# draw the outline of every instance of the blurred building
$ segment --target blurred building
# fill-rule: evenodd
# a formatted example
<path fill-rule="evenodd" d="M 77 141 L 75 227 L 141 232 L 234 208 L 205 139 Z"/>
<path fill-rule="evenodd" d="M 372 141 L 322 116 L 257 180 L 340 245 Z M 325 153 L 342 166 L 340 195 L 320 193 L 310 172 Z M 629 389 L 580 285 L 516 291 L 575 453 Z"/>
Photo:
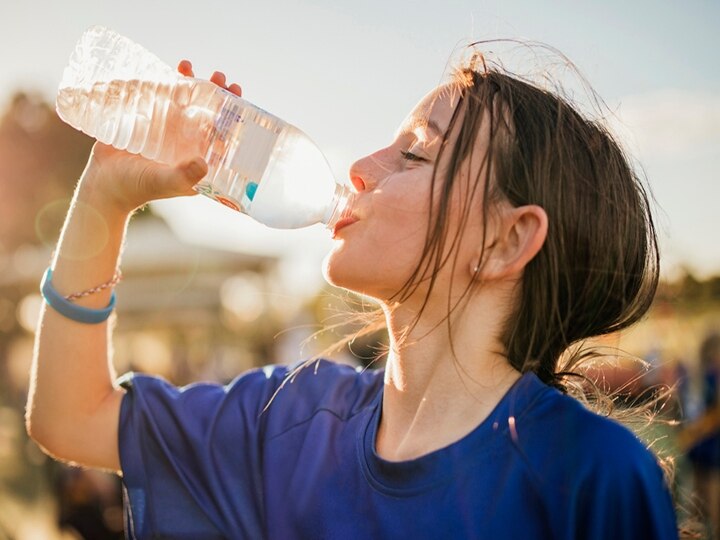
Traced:
<path fill-rule="evenodd" d="M 124 279 L 117 288 L 118 296 L 113 344 L 115 365 L 118 372 L 137 370 L 161 375 L 180 385 L 201 379 L 223 382 L 252 367 L 271 361 L 273 341 L 281 320 L 267 304 L 276 284 L 274 277 L 275 258 L 241 254 L 185 244 L 176 237 L 162 219 L 150 215 L 130 223 L 122 264 Z M 94 530 L 88 538 L 115 538 L 121 531 L 119 480 L 111 476 L 97 475 L 59 465 L 47 459 L 25 434 L 22 412 L 27 390 L 35 327 L 42 302 L 39 292 L 39 281 L 51 258 L 51 250 L 43 246 L 24 244 L 11 253 L 0 254 L 0 502 L 17 513 L 0 516 L 0 538 L 4 527 L 12 537 L 32 520 L 29 516 L 45 507 L 45 518 L 57 514 L 57 524 L 72 526 L 77 534 Z M 52 520 L 47 520 L 41 537 L 54 538 Z M 104 485 L 104 490 L 92 491 L 96 485 Z"/>
<path fill-rule="evenodd" d="M 199 378 L 226 380 L 235 374 L 270 360 L 272 337 L 279 330 L 280 320 L 267 303 L 274 290 L 273 269 L 277 262 L 275 258 L 237 253 L 186 244 L 176 237 L 162 219 L 150 216 L 131 222 L 122 259 L 123 280 L 117 287 L 117 315 L 114 344 L 117 370 L 134 369 L 161 374 L 180 384 Z M 24 245 L 1 262 L 0 287 L 0 330 L 15 337 L 6 343 L 8 375 L 17 390 L 25 391 L 34 329 L 41 304 L 38 283 L 51 258 L 51 251 L 47 247 Z"/>

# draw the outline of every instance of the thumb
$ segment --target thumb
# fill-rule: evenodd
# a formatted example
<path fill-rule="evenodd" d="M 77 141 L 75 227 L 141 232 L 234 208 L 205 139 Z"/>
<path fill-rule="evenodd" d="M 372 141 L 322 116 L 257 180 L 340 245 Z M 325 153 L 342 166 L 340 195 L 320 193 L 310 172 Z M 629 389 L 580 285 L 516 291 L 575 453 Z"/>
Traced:
<path fill-rule="evenodd" d="M 194 195 L 197 193 L 191 188 L 196 184 L 208 173 L 208 166 L 202 158 L 197 157 L 174 166 L 161 165 L 153 163 L 144 170 L 140 180 L 148 199 L 159 199 L 180 196 Z"/>
<path fill-rule="evenodd" d="M 178 171 L 178 176 L 183 178 L 178 178 L 178 188 L 183 189 L 187 195 L 193 195 L 198 194 L 191 188 L 206 176 L 208 172 L 208 164 L 200 157 L 196 157 L 186 162 L 181 164 L 176 167 Z"/>

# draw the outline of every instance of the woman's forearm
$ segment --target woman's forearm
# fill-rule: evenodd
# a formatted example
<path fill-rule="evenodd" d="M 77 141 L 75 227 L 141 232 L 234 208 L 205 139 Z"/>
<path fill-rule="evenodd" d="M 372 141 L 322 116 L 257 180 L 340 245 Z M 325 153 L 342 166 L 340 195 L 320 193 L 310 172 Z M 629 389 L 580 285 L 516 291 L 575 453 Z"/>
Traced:
<path fill-rule="evenodd" d="M 110 330 L 108 322 L 97 324 L 83 324 L 65 317 L 44 303 L 37 330 L 27 413 L 28 429 L 32 437 L 51 452 L 62 458 L 66 447 L 73 448 L 82 445 L 85 434 L 108 400 L 118 399 L 119 391 L 113 387 L 114 374 L 109 353 Z M 63 296 L 88 289 L 107 281 L 113 276 L 118 264 L 129 214 L 103 202 L 102 198 L 85 177 L 78 186 L 67 216 L 53 261 L 53 286 Z M 106 289 L 74 301 L 79 305 L 95 309 L 106 307 L 110 301 L 111 289 Z"/>

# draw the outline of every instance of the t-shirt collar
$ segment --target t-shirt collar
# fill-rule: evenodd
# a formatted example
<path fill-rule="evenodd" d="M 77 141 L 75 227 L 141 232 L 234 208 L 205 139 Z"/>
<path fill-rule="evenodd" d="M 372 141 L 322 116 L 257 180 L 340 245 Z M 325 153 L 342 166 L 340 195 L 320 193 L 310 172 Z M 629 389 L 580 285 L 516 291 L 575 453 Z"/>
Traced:
<path fill-rule="evenodd" d="M 517 379 L 488 416 L 472 431 L 459 440 L 447 446 L 415 459 L 398 462 L 384 460 L 375 452 L 375 444 L 382 408 L 383 391 L 379 392 L 377 397 L 369 408 L 368 419 L 358 436 L 358 454 L 364 474 L 369 483 L 379 490 L 392 495 L 409 495 L 420 492 L 450 480 L 469 467 L 476 466 L 481 462 L 480 456 L 497 448 L 499 441 L 507 441 L 507 436 L 513 436 L 513 430 L 517 429 L 517 421 L 544 390 L 550 389 L 533 372 L 527 372 Z"/>

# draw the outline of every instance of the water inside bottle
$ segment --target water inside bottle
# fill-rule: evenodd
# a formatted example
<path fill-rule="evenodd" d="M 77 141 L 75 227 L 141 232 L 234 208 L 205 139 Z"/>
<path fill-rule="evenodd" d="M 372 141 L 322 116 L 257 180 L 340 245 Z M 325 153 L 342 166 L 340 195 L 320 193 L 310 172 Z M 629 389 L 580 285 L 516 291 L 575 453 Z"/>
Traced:
<path fill-rule="evenodd" d="M 324 156 L 318 148 L 308 137 L 298 130 L 290 126 L 285 130 L 274 151 L 247 212 L 251 217 L 271 227 L 284 228 L 296 228 L 323 221 L 328 205 L 332 203 L 336 185 L 333 175 Z M 281 209 L 293 209 L 290 213 Z"/>
<path fill-rule="evenodd" d="M 210 175 L 197 186 L 196 190 L 234 209 L 247 214 L 267 226 L 278 228 L 297 228 L 324 221 L 330 206 L 337 203 L 334 198 L 336 183 L 326 159 L 314 143 L 302 132 L 278 118 L 254 106 L 242 106 L 242 102 L 234 98 L 227 102 L 218 117 L 216 138 L 222 140 L 228 139 L 230 147 L 223 149 L 225 155 L 215 176 Z M 209 162 L 213 167 L 216 159 L 211 155 Z"/>
<path fill-rule="evenodd" d="M 337 186 L 327 161 L 317 146 L 297 128 L 206 81 L 182 78 L 173 84 L 134 80 L 117 80 L 93 83 L 89 88 L 61 88 L 57 98 L 58 112 L 66 122 L 107 144 L 159 161 L 174 164 L 196 155 L 203 155 L 210 168 L 207 175 L 194 189 L 271 227 L 296 228 L 327 221 L 332 206 L 338 204 L 335 195 Z"/>
<path fill-rule="evenodd" d="M 58 113 L 65 122 L 106 144 L 134 153 L 139 153 L 148 158 L 170 164 L 175 164 L 195 155 L 205 155 L 212 118 L 215 113 L 210 106 L 201 115 L 186 106 L 190 99 L 209 105 L 212 96 L 203 86 L 194 84 L 192 79 L 180 80 L 174 84 L 135 80 L 98 81 L 88 87 L 64 87 L 59 90 L 56 103 Z"/>

